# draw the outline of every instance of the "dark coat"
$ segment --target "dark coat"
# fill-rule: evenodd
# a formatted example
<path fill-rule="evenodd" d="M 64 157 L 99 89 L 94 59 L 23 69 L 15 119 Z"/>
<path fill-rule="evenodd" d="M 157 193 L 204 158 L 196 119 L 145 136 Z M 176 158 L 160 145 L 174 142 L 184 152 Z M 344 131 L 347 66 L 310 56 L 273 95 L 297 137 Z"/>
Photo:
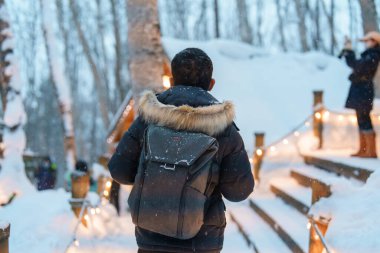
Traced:
<path fill-rule="evenodd" d="M 348 108 L 363 111 L 371 111 L 373 107 L 374 93 L 374 88 L 373 79 L 376 73 L 378 65 L 380 58 L 380 47 L 368 49 L 362 53 L 360 58 L 356 60 L 355 53 L 351 50 L 344 50 L 343 54 L 345 57 L 348 66 L 352 68 L 353 72 L 349 77 L 351 84 L 348 96 L 346 103 L 346 108 Z"/>
<path fill-rule="evenodd" d="M 224 229 L 226 225 L 225 212 L 225 207 L 222 196 L 231 201 L 241 201 L 247 198 L 253 190 L 254 182 L 248 157 L 241 137 L 233 121 L 234 115 L 232 103 L 225 103 L 221 104 L 207 92 L 200 88 L 181 86 L 176 86 L 161 94 L 157 98 L 151 93 L 142 97 L 140 101 L 140 115 L 124 135 L 108 165 L 113 178 L 121 184 L 133 184 L 138 166 L 138 162 L 141 150 L 143 135 L 148 123 L 154 123 L 179 129 L 203 132 L 211 134 L 216 138 L 219 144 L 219 150 L 216 157 L 220 167 L 219 182 L 207 203 L 208 207 L 205 211 L 204 224 L 197 236 L 188 240 L 180 240 L 158 234 L 136 227 L 136 237 L 138 245 L 141 249 L 174 252 L 201 252 L 220 251 L 223 245 Z"/>

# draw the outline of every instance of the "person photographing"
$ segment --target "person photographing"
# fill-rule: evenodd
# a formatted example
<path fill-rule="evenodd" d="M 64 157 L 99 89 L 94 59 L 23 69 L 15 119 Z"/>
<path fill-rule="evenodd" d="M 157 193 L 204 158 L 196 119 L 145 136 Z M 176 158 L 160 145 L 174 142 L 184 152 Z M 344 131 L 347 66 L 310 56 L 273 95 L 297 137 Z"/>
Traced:
<path fill-rule="evenodd" d="M 344 47 L 339 57 L 344 57 L 348 66 L 353 70 L 349 77 L 351 84 L 345 107 L 356 111 L 357 120 L 359 128 L 359 135 L 360 143 L 358 152 L 351 155 L 355 157 L 370 158 L 377 158 L 376 149 L 376 136 L 371 119 L 370 114 L 373 108 L 374 94 L 374 77 L 375 77 L 380 59 L 380 33 L 372 31 L 366 34 L 360 41 L 365 44 L 366 50 L 361 54 L 359 58 L 356 58 L 354 51 L 352 49 L 352 43 L 350 39 L 346 37 Z"/>

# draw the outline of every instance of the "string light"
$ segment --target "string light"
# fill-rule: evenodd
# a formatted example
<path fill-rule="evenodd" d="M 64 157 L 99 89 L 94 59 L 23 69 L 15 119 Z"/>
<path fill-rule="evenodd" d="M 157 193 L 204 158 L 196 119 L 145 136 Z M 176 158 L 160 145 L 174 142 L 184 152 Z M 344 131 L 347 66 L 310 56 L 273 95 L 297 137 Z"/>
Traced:
<path fill-rule="evenodd" d="M 315 115 L 316 120 L 317 119 L 321 119 L 322 117 L 321 113 L 320 112 L 316 112 Z"/>
<path fill-rule="evenodd" d="M 306 123 L 305 121 L 305 126 L 308 127 L 310 126 L 310 122 L 308 120 Z"/>
<path fill-rule="evenodd" d="M 84 214 L 84 218 L 87 222 L 89 220 L 89 216 L 86 214 L 85 216 Z"/>
<path fill-rule="evenodd" d="M 112 186 L 112 182 L 111 181 L 107 181 L 106 183 L 106 187 L 109 188 Z"/>
<path fill-rule="evenodd" d="M 351 122 L 352 123 L 356 123 L 357 121 L 357 120 L 356 116 L 350 116 L 350 118 L 349 118 Z"/>
<path fill-rule="evenodd" d="M 109 196 L 109 192 L 106 190 L 104 190 L 103 194 L 106 198 L 107 197 Z"/>
<path fill-rule="evenodd" d="M 314 234 L 314 240 L 319 240 L 319 238 L 318 234 Z"/>
<path fill-rule="evenodd" d="M 309 231 L 311 227 L 311 223 L 309 221 L 307 224 L 307 228 Z"/>
<path fill-rule="evenodd" d="M 328 111 L 324 111 L 323 116 L 323 118 L 327 120 L 329 118 L 330 114 L 330 112 Z"/>
<path fill-rule="evenodd" d="M 79 247 L 80 244 L 78 240 L 76 239 L 74 239 L 74 246 Z"/>
<path fill-rule="evenodd" d="M 99 207 L 95 208 L 95 210 L 96 214 L 100 214 L 101 211 Z"/>
<path fill-rule="evenodd" d="M 91 208 L 91 210 L 90 211 L 93 216 L 94 214 L 95 216 L 96 212 L 95 208 Z"/>
<path fill-rule="evenodd" d="M 284 139 L 283 141 L 284 142 L 282 143 L 286 145 L 290 143 L 289 142 L 287 139 Z"/>
<path fill-rule="evenodd" d="M 256 153 L 258 156 L 262 156 L 263 155 L 263 151 L 261 149 L 257 149 L 256 152 Z"/>
<path fill-rule="evenodd" d="M 251 158 L 249 158 L 249 161 L 252 165 L 253 163 L 253 159 Z"/>
<path fill-rule="evenodd" d="M 271 146 L 270 148 L 270 152 L 271 150 L 272 152 L 276 151 L 276 147 L 275 146 Z"/>
<path fill-rule="evenodd" d="M 295 131 L 294 134 L 294 136 L 298 137 L 300 134 L 298 131 Z"/>
<path fill-rule="evenodd" d="M 344 118 L 343 115 L 339 115 L 338 118 L 339 121 L 343 121 Z"/>

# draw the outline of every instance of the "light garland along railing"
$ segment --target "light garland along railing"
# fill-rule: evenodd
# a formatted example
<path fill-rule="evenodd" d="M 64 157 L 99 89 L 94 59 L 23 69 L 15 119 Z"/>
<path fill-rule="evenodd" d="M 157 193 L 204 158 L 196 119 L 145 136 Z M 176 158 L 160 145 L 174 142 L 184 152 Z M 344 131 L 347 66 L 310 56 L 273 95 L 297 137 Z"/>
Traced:
<path fill-rule="evenodd" d="M 71 239 L 64 252 L 67 253 L 72 246 L 79 247 L 80 243 L 77 237 L 77 232 L 81 223 L 82 223 L 82 220 L 86 220 L 87 224 L 91 220 L 92 220 L 90 215 L 94 216 L 95 215 L 99 215 L 101 212 L 100 206 L 103 205 L 106 203 L 101 200 L 95 205 L 91 205 L 90 201 L 86 199 L 70 199 L 70 203 L 76 202 L 77 203 L 81 205 L 80 214 L 79 212 L 78 220 L 74 228 L 73 233 L 72 239 Z M 87 212 L 89 208 L 90 212 Z"/>

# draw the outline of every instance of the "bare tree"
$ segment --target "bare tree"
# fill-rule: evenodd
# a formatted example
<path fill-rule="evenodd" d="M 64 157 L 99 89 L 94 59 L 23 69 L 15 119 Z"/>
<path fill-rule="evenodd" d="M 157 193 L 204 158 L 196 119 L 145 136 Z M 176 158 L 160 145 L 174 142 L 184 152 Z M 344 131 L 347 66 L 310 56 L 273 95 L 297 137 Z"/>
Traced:
<path fill-rule="evenodd" d="M 255 32 L 256 30 L 257 45 L 259 46 L 263 46 L 263 36 L 262 31 L 263 17 L 264 5 L 264 1 L 262 0 L 256 0 L 256 27 Z"/>
<path fill-rule="evenodd" d="M 283 51 L 287 52 L 287 47 L 285 35 L 284 28 L 284 18 L 282 12 L 282 8 L 280 0 L 275 0 L 276 5 L 276 9 L 278 21 L 278 27 L 280 38 L 280 45 Z"/>
<path fill-rule="evenodd" d="M 214 0 L 214 26 L 215 36 L 216 38 L 220 38 L 220 19 L 219 4 L 219 0 Z"/>
<path fill-rule="evenodd" d="M 57 99 L 59 103 L 64 137 L 64 146 L 66 166 L 69 171 L 75 170 L 74 169 L 76 158 L 76 150 L 74 132 L 74 128 L 72 107 L 71 98 L 72 98 L 70 86 L 67 79 L 64 67 L 64 62 L 60 60 L 61 58 L 57 50 L 59 46 L 51 26 L 48 22 L 53 22 L 54 14 L 49 6 L 50 0 L 40 0 L 43 22 L 41 23 L 45 42 L 45 47 L 50 70 L 50 79 L 53 83 Z"/>
<path fill-rule="evenodd" d="M 161 42 L 161 37 L 157 5 L 157 0 L 128 0 L 127 4 L 128 28 L 129 68 L 132 86 L 136 98 L 143 89 L 147 89 L 162 90 L 162 81 L 163 67 L 167 60 Z"/>
<path fill-rule="evenodd" d="M 204 40 L 209 38 L 208 26 L 207 11 L 207 0 L 202 0 L 200 7 L 200 12 L 197 20 L 195 23 L 194 28 L 195 38 L 198 39 Z"/>
<path fill-rule="evenodd" d="M 69 3 L 70 9 L 72 13 L 74 24 L 79 37 L 79 40 L 83 48 L 84 54 L 90 66 L 92 72 L 97 95 L 102 119 L 105 127 L 108 127 L 109 123 L 108 106 L 108 98 L 106 86 L 102 77 L 101 72 L 98 67 L 91 53 L 91 49 L 80 24 L 79 15 L 75 0 L 70 0 Z"/>
<path fill-rule="evenodd" d="M 364 33 L 366 33 L 370 31 L 379 31 L 378 20 L 378 19 L 375 0 L 359 0 L 359 3 L 361 8 L 361 12 L 363 29 Z"/>
<path fill-rule="evenodd" d="M 111 8 L 112 14 L 113 28 L 115 40 L 115 67 L 114 71 L 115 81 L 115 86 L 117 87 L 121 100 L 123 99 L 126 94 L 127 86 L 126 88 L 126 83 L 123 83 L 122 78 L 122 73 L 121 73 L 123 65 L 122 56 L 123 58 L 122 49 L 122 43 L 120 33 L 120 25 L 119 16 L 117 12 L 117 7 L 116 0 L 111 0 Z"/>
<path fill-rule="evenodd" d="M 330 2 L 330 6 L 329 11 L 326 5 L 325 1 L 321 1 L 322 8 L 327 18 L 329 27 L 330 35 L 330 53 L 333 54 L 334 54 L 337 43 L 335 34 L 335 0 L 331 0 Z"/>
<path fill-rule="evenodd" d="M 240 36 L 242 41 L 251 44 L 253 43 L 253 35 L 252 28 L 249 22 L 248 15 L 248 11 L 246 0 L 236 0 L 239 28 Z"/>
<path fill-rule="evenodd" d="M 296 11 L 298 18 L 298 28 L 300 41 L 303 53 L 304 52 L 309 51 L 309 49 L 307 37 L 306 16 L 306 10 L 307 12 L 306 3 L 304 0 L 294 0 Z"/>

